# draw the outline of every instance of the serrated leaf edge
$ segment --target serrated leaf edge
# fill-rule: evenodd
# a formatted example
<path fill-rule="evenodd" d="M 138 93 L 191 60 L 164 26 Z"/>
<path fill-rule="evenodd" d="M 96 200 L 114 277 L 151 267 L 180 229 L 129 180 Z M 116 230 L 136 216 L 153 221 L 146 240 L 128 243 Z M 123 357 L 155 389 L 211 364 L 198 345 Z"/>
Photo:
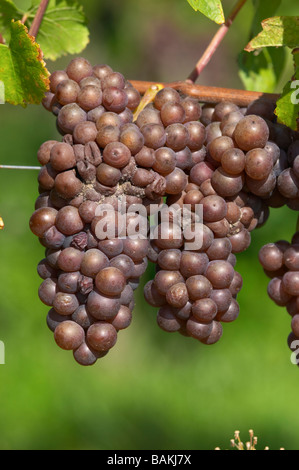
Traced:
<path fill-rule="evenodd" d="M 46 63 L 43 59 L 43 53 L 40 46 L 35 40 L 33 36 L 29 34 L 28 29 L 20 20 L 15 21 L 13 18 L 12 23 L 19 23 L 23 26 L 24 30 L 28 37 L 36 53 L 36 57 L 43 67 L 45 73 L 41 73 L 40 76 L 41 81 L 45 84 L 46 90 L 47 91 L 49 90 L 50 86 L 50 73 L 46 67 Z M 15 105 L 22 104 L 20 105 L 25 106 L 28 104 L 39 104 L 40 102 L 39 100 L 35 99 L 31 99 L 30 101 L 24 100 L 23 99 L 23 103 L 15 103 L 13 100 L 7 99 L 6 102 Z M 5 45 L 5 47 L 9 48 L 9 45 Z"/>

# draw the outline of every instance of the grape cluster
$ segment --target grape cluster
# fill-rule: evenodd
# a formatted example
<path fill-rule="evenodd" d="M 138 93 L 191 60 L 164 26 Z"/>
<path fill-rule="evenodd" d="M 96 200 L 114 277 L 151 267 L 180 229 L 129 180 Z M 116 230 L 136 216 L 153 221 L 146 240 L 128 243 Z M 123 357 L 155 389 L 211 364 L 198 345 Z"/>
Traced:
<path fill-rule="evenodd" d="M 50 79 L 51 88 L 44 100 L 44 106 L 56 116 L 57 127 L 63 137 L 62 142 L 48 141 L 43 143 L 38 152 L 38 160 L 42 166 L 38 178 L 40 194 L 36 201 L 35 210 L 30 220 L 30 228 L 46 249 L 44 259 L 39 263 L 38 272 L 43 281 L 39 289 L 39 298 L 47 305 L 52 307 L 47 316 L 47 323 L 60 347 L 67 350 L 72 350 L 76 361 L 83 365 L 90 365 L 107 353 L 116 342 L 118 331 L 126 328 L 130 325 L 134 305 L 133 292 L 138 286 L 140 277 L 146 270 L 149 245 L 147 230 L 143 238 L 133 239 L 128 236 L 130 225 L 145 222 L 131 209 L 139 204 L 147 207 L 154 203 L 160 205 L 165 194 L 177 194 L 187 185 L 187 176 L 182 169 L 176 167 L 175 134 L 170 132 L 168 137 L 163 122 L 146 124 L 144 113 L 140 115 L 138 123 L 133 123 L 133 111 L 140 103 L 140 94 L 123 76 L 106 65 L 93 66 L 82 57 L 71 61 L 66 70 L 53 72 Z M 97 210 L 105 205 L 110 205 L 104 217 Z M 107 232 L 98 232 L 100 222 L 106 223 Z M 112 238 L 109 232 L 110 221 L 115 230 Z M 171 119 L 171 109 L 164 119 Z"/>
<path fill-rule="evenodd" d="M 235 269 L 236 255 L 247 249 L 251 241 L 251 232 L 265 223 L 269 216 L 269 207 L 279 207 L 285 204 L 297 211 L 299 170 L 297 135 L 276 122 L 273 103 L 255 101 L 247 108 L 241 108 L 230 102 L 202 106 L 198 100 L 167 87 L 158 92 L 152 102 L 135 112 L 141 101 L 141 95 L 124 76 L 107 65 L 92 66 L 84 57 L 71 60 L 66 69 L 53 72 L 50 78 L 50 89 L 43 101 L 44 107 L 55 115 L 57 128 L 63 137 L 61 142 L 51 140 L 43 143 L 38 152 L 38 160 L 42 166 L 38 177 L 39 194 L 29 226 L 45 248 L 45 258 L 39 263 L 38 272 L 43 281 L 39 290 L 40 299 L 51 308 L 47 317 L 47 323 L 59 347 L 72 351 L 76 361 L 83 365 L 92 365 L 115 345 L 119 331 L 128 327 L 131 321 L 134 302 L 133 294 L 149 260 L 156 264 L 156 275 L 145 287 L 144 296 L 149 304 L 158 309 L 157 323 L 164 330 L 192 337 L 205 344 L 213 344 L 222 337 L 222 324 L 234 321 L 239 315 L 237 296 L 242 286 L 242 277 Z M 133 239 L 129 234 L 131 225 L 147 227 L 144 236 Z M 97 229 L 104 221 L 98 209 L 108 204 L 105 221 L 106 233 Z M 188 223 L 178 223 L 175 215 L 182 212 L 188 207 Z M 169 209 L 170 222 L 166 223 L 159 211 L 163 204 Z M 152 232 L 147 215 L 151 215 L 157 211 L 157 224 Z M 137 211 L 140 205 L 146 209 L 146 218 Z M 202 208 L 202 219 L 198 213 L 198 207 Z M 111 225 L 114 232 L 108 234 Z"/>
<path fill-rule="evenodd" d="M 288 314 L 292 317 L 291 324 L 291 332 L 288 338 L 288 344 L 291 349 L 293 341 L 299 339 L 299 232 L 296 232 L 292 238 L 291 243 L 285 240 L 280 240 L 275 243 L 270 243 L 265 245 L 260 249 L 259 256 L 259 260 L 267 276 L 271 279 L 268 285 L 268 295 L 275 304 L 282 307 L 286 307 Z"/>
<path fill-rule="evenodd" d="M 232 322 L 239 316 L 237 296 L 242 287 L 242 276 L 234 269 L 236 262 L 236 255 L 247 249 L 251 241 L 251 231 L 263 225 L 269 217 L 269 207 L 274 206 L 273 199 L 274 187 L 265 182 L 273 177 L 276 186 L 279 172 L 274 173 L 277 160 L 285 155 L 275 142 L 270 140 L 270 127 L 274 138 L 274 130 L 278 128 L 281 133 L 282 126 L 274 124 L 274 107 L 266 102 L 261 108 L 256 102 L 246 109 L 241 109 L 232 103 L 223 102 L 214 106 L 204 106 L 200 114 L 199 121 L 203 125 L 202 129 L 203 136 L 201 148 L 192 148 L 188 142 L 185 148 L 177 152 L 177 164 L 188 176 L 188 183 L 180 194 L 167 196 L 166 202 L 170 207 L 175 204 L 182 208 L 186 205 L 190 205 L 193 212 L 198 204 L 203 209 L 203 220 L 192 224 L 193 232 L 203 232 L 202 244 L 194 250 L 184 250 L 186 238 L 183 230 L 174 242 L 172 234 L 165 240 L 158 239 L 151 241 L 150 260 L 157 263 L 157 272 L 154 279 L 145 285 L 145 297 L 149 304 L 159 308 L 157 319 L 158 324 L 163 330 L 171 332 L 177 331 L 182 334 L 193 337 L 205 344 L 213 344 L 222 337 L 222 323 Z M 158 94 L 158 98 L 169 91 L 163 90 Z"/>

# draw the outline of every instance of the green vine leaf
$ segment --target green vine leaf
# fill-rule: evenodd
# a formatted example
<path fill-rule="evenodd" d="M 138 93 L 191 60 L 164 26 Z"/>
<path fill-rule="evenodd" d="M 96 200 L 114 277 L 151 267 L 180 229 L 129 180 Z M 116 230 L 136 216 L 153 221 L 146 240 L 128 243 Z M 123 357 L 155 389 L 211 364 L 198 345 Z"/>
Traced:
<path fill-rule="evenodd" d="M 200 12 L 210 19 L 217 23 L 217 24 L 221 24 L 225 22 L 225 19 L 221 0 L 211 0 L 207 2 L 208 1 L 202 0 L 187 0 L 188 2 L 195 11 L 199 11 Z"/>
<path fill-rule="evenodd" d="M 278 118 L 278 122 L 282 123 L 294 130 L 299 130 L 299 49 L 295 49 L 293 52 L 295 72 L 291 80 L 285 86 L 281 95 L 281 96 L 277 102 L 277 106 L 275 112 Z"/>
<path fill-rule="evenodd" d="M 89 42 L 89 31 L 87 25 L 87 20 L 84 13 L 83 8 L 76 0 L 50 0 L 48 7 L 42 21 L 37 37 L 45 58 L 55 60 L 63 55 L 72 54 L 78 54 L 86 47 Z M 28 12 L 28 18 L 25 24 L 30 28 L 34 18 L 40 2 L 36 0 L 32 0 L 32 6 Z"/>
<path fill-rule="evenodd" d="M 256 49 L 270 46 L 273 47 L 286 46 L 293 49 L 299 46 L 299 16 L 276 16 L 262 21 L 262 26 L 263 30 L 254 38 L 249 42 L 245 49 L 246 51 L 250 52 Z"/>
<path fill-rule="evenodd" d="M 39 104 L 40 103 L 49 87 L 49 73 L 42 58 L 42 53 L 40 47 L 28 33 L 27 28 L 19 21 L 11 21 L 10 41 L 9 45 L 0 44 L 0 81 L 3 81 L 5 92 L 5 101 L 15 105 Z"/>
<path fill-rule="evenodd" d="M 249 53 L 243 51 L 239 56 L 238 62 L 239 64 L 239 75 L 246 89 L 252 91 L 257 91 L 267 93 L 273 93 L 282 74 L 286 60 L 286 54 L 284 48 L 275 49 L 265 48 L 260 50 L 255 54 Z"/>
<path fill-rule="evenodd" d="M 254 8 L 255 11 L 251 29 L 251 38 L 255 37 L 260 31 L 262 21 L 266 18 L 273 17 L 276 13 L 281 4 L 281 0 L 253 0 Z"/>
<path fill-rule="evenodd" d="M 19 19 L 22 17 L 21 16 L 16 5 L 15 5 L 13 1 L 9 0 L 1 0 L 0 3 L 0 32 L 2 36 L 5 40 L 7 42 L 9 42 L 10 38 L 10 27 L 12 19 Z"/>
<path fill-rule="evenodd" d="M 244 51 L 240 53 L 238 58 L 239 68 L 239 75 L 246 89 L 252 91 L 266 92 L 270 93 L 274 92 L 281 76 L 283 72 L 286 59 L 286 52 L 284 48 L 263 48 L 251 53 Z M 281 0 L 253 0 L 255 12 L 251 27 L 250 37 L 253 38 L 259 33 L 262 21 L 265 17 L 274 16 L 281 3 Z"/>

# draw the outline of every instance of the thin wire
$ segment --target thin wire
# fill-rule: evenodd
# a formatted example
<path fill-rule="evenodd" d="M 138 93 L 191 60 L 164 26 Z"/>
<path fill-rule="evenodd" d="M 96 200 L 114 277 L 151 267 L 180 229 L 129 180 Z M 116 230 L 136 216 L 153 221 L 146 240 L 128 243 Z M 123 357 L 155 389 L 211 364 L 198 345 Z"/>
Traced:
<path fill-rule="evenodd" d="M 0 169 L 6 169 L 23 170 L 40 170 L 41 168 L 42 167 L 34 166 L 28 166 L 10 165 L 0 165 Z"/>

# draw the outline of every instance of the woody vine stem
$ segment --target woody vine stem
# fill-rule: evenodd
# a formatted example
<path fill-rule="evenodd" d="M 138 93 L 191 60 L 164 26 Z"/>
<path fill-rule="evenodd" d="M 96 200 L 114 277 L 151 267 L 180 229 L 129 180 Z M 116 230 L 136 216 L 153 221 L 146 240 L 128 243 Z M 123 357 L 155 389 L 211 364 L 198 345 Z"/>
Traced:
<path fill-rule="evenodd" d="M 225 100 L 233 102 L 240 106 L 246 106 L 251 102 L 263 96 L 270 101 L 275 103 L 280 95 L 254 92 L 243 90 L 231 89 L 215 87 L 194 85 L 194 83 L 207 65 L 223 40 L 237 15 L 247 0 L 238 0 L 225 22 L 221 25 L 209 44 L 193 70 L 185 81 L 179 81 L 168 83 L 163 83 L 163 86 L 169 86 L 185 94 L 198 98 L 200 101 L 208 103 L 216 103 Z M 29 31 L 29 34 L 36 37 L 49 3 L 49 0 L 41 0 L 40 4 L 37 11 Z M 154 82 L 130 80 L 133 85 L 140 93 L 144 93 L 150 86 L 154 85 Z M 0 32 L 0 43 L 5 42 Z M 22 21 L 27 19 L 25 16 Z"/>

